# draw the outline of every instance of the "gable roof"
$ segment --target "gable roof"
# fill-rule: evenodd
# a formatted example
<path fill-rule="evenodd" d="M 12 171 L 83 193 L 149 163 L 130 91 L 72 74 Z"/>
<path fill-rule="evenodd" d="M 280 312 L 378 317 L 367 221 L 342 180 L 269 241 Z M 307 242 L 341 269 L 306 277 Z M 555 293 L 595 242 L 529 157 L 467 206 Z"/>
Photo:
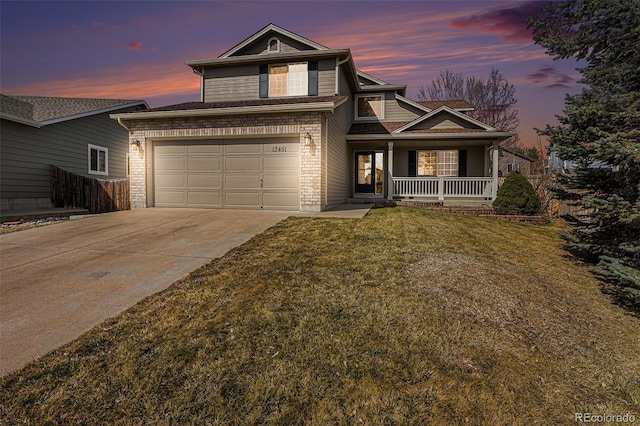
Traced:
<path fill-rule="evenodd" d="M 430 101 L 414 101 L 417 103 L 431 110 L 437 109 L 439 106 L 445 105 L 452 109 L 461 110 L 472 110 L 475 108 L 465 100 L 432 100 Z"/>
<path fill-rule="evenodd" d="M 498 150 L 503 151 L 519 157 L 525 160 L 530 162 L 534 162 L 535 160 L 528 156 L 517 151 L 513 150 L 503 147 L 500 146 Z"/>
<path fill-rule="evenodd" d="M 218 58 L 227 58 L 231 56 L 268 33 L 272 31 L 295 40 L 315 50 L 327 50 L 328 48 L 320 44 L 280 27 L 272 23 L 271 23 L 266 26 L 219 56 Z"/>
<path fill-rule="evenodd" d="M 440 106 L 434 110 L 430 110 L 425 106 L 396 94 L 396 99 L 418 108 L 423 108 L 427 113 L 409 122 L 373 122 L 353 123 L 347 135 L 347 140 L 389 140 L 389 138 L 398 139 L 466 139 L 503 140 L 515 135 L 513 133 L 500 131 L 441 103 L 444 101 L 439 101 Z M 418 124 L 441 113 L 453 115 L 460 120 L 465 121 L 473 126 L 473 128 L 443 128 L 439 127 L 427 128 L 413 128 Z"/>
<path fill-rule="evenodd" d="M 425 106 L 418 102 L 412 100 L 403 96 L 396 94 L 395 96 L 396 100 L 397 100 L 413 107 L 419 110 L 423 111 L 427 113 L 431 112 L 432 109 L 429 108 Z"/>
<path fill-rule="evenodd" d="M 386 82 L 367 73 L 360 70 L 356 70 L 357 76 L 362 79 L 367 80 L 372 84 L 375 85 L 386 85 L 390 84 Z"/>
<path fill-rule="evenodd" d="M 36 127 L 40 127 L 74 119 L 118 110 L 129 107 L 138 106 L 148 107 L 147 102 L 140 100 L 81 98 L 46 97 L 36 96 L 13 96 L 1 95 L 0 117 Z"/>
<path fill-rule="evenodd" d="M 493 127 L 481 122 L 458 111 L 445 105 L 441 105 L 441 106 L 422 116 L 393 131 L 393 133 L 400 133 L 411 128 L 424 121 L 441 113 L 448 113 L 453 115 L 475 126 L 477 126 L 487 131 L 494 132 L 498 130 Z"/>

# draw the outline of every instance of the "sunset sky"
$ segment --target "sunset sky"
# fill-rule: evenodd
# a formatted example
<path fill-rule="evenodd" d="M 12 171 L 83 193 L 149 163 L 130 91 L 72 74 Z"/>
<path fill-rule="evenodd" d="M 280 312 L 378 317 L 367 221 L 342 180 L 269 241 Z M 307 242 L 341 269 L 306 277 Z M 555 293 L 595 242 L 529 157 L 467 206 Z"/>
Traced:
<path fill-rule="evenodd" d="M 522 19 L 540 9 L 544 1 L 295 1 L 220 2 L 216 1 L 155 1 L 17 2 L 1 0 L 0 7 L 1 22 L 0 91 L 8 95 L 18 95 L 144 99 L 152 107 L 199 100 L 199 79 L 185 64 L 186 60 L 214 58 L 271 22 L 331 48 L 350 48 L 357 68 L 394 84 L 407 84 L 407 96 L 415 99 L 420 86 L 428 83 L 446 69 L 469 76 L 486 76 L 496 66 L 517 89 L 521 139 L 527 144 L 534 145 L 537 137 L 533 128 L 556 122 L 554 116 L 563 110 L 565 94 L 580 91 L 575 60 L 553 61 L 541 47 L 535 45 Z"/>

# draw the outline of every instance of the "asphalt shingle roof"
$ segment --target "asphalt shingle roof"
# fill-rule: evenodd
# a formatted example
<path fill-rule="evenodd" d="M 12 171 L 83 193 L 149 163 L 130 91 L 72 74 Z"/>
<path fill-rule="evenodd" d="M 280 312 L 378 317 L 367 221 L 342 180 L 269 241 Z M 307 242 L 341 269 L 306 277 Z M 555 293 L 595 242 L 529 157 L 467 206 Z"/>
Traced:
<path fill-rule="evenodd" d="M 4 113 L 8 114 L 25 119 L 33 120 L 33 107 L 31 104 L 19 100 L 14 97 L 12 97 L 0 94 L 0 111 Z"/>
<path fill-rule="evenodd" d="M 62 118 L 102 110 L 109 109 L 136 103 L 142 103 L 145 101 L 137 100 L 111 99 L 81 98 L 45 97 L 35 96 L 12 96 L 2 95 L 0 109 L 4 113 L 10 114 L 35 121 L 40 122 Z"/>
<path fill-rule="evenodd" d="M 388 134 L 397 129 L 403 126 L 409 122 L 372 122 L 368 123 L 353 123 L 348 134 Z"/>
<path fill-rule="evenodd" d="M 207 109 L 230 108 L 256 106 L 280 105 L 291 104 L 298 104 L 322 102 L 337 102 L 345 98 L 345 96 L 313 96 L 311 97 L 296 97 L 274 98 L 234 101 L 210 102 L 190 102 L 154 108 L 138 111 L 143 113 L 147 112 L 176 111 Z"/>
<path fill-rule="evenodd" d="M 444 105 L 450 108 L 455 109 L 461 108 L 462 109 L 473 108 L 473 106 L 465 100 L 439 100 L 435 101 L 415 101 L 419 104 L 433 110 L 438 108 L 443 105 Z"/>

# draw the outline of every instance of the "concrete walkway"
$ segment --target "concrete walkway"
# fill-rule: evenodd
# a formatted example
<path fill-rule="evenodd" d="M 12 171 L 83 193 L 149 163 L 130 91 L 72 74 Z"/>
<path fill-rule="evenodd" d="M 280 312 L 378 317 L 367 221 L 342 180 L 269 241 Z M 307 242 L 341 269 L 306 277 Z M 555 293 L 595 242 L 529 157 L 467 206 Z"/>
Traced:
<path fill-rule="evenodd" d="M 326 218 L 345 218 L 360 219 L 367 215 L 373 206 L 373 204 L 344 204 L 332 207 L 324 211 L 317 213 L 303 213 L 302 216 L 308 216 Z"/>
<path fill-rule="evenodd" d="M 105 214 L 0 236 L 0 376 L 8 373 L 74 339 L 109 317 L 117 315 L 142 299 L 163 289 L 187 274 L 289 216 L 290 212 L 222 210 L 142 209 Z"/>

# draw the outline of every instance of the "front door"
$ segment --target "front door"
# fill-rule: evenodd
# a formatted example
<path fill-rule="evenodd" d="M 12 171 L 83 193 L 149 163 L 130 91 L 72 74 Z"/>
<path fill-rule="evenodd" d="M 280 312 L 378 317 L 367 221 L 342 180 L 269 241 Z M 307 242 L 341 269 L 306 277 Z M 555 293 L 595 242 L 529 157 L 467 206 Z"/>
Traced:
<path fill-rule="evenodd" d="M 355 194 L 383 195 L 383 178 L 384 174 L 383 163 L 384 156 L 383 152 L 369 151 L 359 151 L 355 153 Z"/>

